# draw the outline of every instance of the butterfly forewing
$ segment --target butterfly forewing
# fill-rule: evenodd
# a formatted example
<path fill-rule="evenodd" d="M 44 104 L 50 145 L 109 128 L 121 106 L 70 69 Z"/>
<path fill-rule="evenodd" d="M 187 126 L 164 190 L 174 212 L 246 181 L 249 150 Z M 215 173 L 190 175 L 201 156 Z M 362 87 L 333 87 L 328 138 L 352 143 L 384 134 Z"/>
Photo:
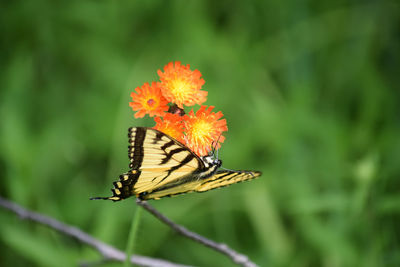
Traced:
<path fill-rule="evenodd" d="M 192 179 L 188 181 L 182 181 L 178 184 L 161 187 L 150 192 L 142 196 L 143 199 L 158 199 L 167 196 L 172 196 L 185 193 L 194 192 L 204 192 L 209 190 L 226 186 L 236 183 L 256 178 L 260 176 L 262 172 L 252 171 L 230 171 L 220 170 L 210 177 L 203 179 Z"/>
<path fill-rule="evenodd" d="M 207 191 L 212 189 L 230 185 L 236 183 L 256 178 L 260 176 L 262 172 L 254 171 L 232 171 L 218 170 L 213 176 L 206 179 L 202 181 L 202 182 L 196 189 L 196 191 L 201 192 Z"/>
<path fill-rule="evenodd" d="M 178 179 L 187 176 L 196 171 L 204 168 L 204 164 L 198 156 L 181 143 L 157 130 L 146 128 L 138 127 L 129 129 L 129 149 L 130 167 L 141 171 L 140 179 L 134 184 L 132 189 L 137 194 L 153 190 L 157 188 L 173 182 Z"/>

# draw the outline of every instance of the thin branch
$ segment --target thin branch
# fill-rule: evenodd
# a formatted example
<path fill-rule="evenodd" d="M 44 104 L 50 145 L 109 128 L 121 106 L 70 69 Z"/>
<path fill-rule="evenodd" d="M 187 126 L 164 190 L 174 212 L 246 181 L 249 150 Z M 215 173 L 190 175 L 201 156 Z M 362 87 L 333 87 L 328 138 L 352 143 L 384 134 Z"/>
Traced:
<path fill-rule="evenodd" d="M 225 244 L 215 242 L 189 230 L 184 227 L 173 222 L 169 219 L 163 215 L 153 207 L 146 202 L 141 200 L 138 198 L 136 201 L 138 205 L 142 206 L 144 208 L 152 214 L 161 221 L 166 224 L 174 230 L 180 234 L 197 242 L 213 249 L 228 256 L 236 263 L 246 267 L 256 267 L 257 265 L 250 260 L 247 256 L 239 253 L 230 248 Z"/>
<path fill-rule="evenodd" d="M 0 197 L 0 206 L 19 215 L 20 218 L 36 222 L 47 226 L 73 238 L 94 248 L 99 251 L 106 261 L 111 260 L 123 262 L 125 259 L 125 253 L 113 247 L 94 238 L 88 234 L 77 228 L 63 223 L 55 219 L 26 209 L 17 204 Z M 143 256 L 133 255 L 131 258 L 131 263 L 141 266 L 145 266 L 181 267 L 186 266 L 177 264 L 167 261 Z"/>
<path fill-rule="evenodd" d="M 109 262 L 110 261 L 105 258 L 101 259 L 97 261 L 87 262 L 88 261 L 83 261 L 79 263 L 79 267 L 94 267 L 103 265 Z"/>

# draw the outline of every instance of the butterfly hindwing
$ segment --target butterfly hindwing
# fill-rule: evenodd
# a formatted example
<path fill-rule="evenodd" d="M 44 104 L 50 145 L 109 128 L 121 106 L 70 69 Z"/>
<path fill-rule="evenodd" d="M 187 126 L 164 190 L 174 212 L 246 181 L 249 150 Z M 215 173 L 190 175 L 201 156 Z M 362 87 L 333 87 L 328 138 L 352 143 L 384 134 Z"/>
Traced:
<path fill-rule="evenodd" d="M 132 189 L 134 185 L 137 181 L 140 176 L 140 171 L 134 170 L 132 170 L 119 176 L 119 181 L 113 182 L 114 188 L 112 189 L 113 195 L 114 196 L 107 198 L 114 201 L 118 201 L 129 197 L 135 194 L 132 190 Z"/>

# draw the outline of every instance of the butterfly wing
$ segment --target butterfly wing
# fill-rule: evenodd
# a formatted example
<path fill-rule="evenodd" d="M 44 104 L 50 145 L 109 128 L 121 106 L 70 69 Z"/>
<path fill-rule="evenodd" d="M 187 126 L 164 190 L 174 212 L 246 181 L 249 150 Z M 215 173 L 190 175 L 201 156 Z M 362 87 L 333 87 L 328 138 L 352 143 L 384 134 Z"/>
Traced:
<path fill-rule="evenodd" d="M 262 173 L 258 171 L 240 171 L 222 170 L 218 170 L 214 175 L 206 179 L 202 180 L 202 182 L 196 187 L 196 191 L 201 192 L 207 191 L 213 189 L 226 186 L 259 177 Z"/>
<path fill-rule="evenodd" d="M 128 151 L 131 171 L 121 175 L 119 181 L 114 182 L 113 197 L 102 197 L 94 199 L 109 199 L 114 201 L 118 201 L 134 195 L 143 199 L 158 199 L 162 197 L 186 193 L 195 191 L 202 192 L 255 178 L 261 175 L 261 172 L 253 171 L 241 171 L 219 170 L 214 174 L 210 176 L 203 174 L 210 172 L 210 168 L 206 168 L 202 160 L 187 147 L 173 138 L 155 129 L 140 127 L 130 128 L 128 134 L 130 146 Z"/>
<path fill-rule="evenodd" d="M 127 198 L 132 195 L 144 198 L 148 193 L 160 188 L 182 183 L 183 180 L 189 180 L 193 178 L 192 174 L 205 168 L 203 161 L 195 154 L 183 144 L 171 137 L 157 130 L 143 127 L 133 127 L 128 130 L 129 144 L 128 155 L 129 155 L 131 171 L 120 176 L 120 180 L 114 183 L 113 196 L 105 199 L 110 199 L 116 201 Z"/>
<path fill-rule="evenodd" d="M 192 179 L 189 181 L 180 181 L 180 184 L 173 185 L 173 184 L 155 189 L 155 190 L 141 197 L 144 199 L 158 199 L 167 196 L 172 196 L 185 193 L 194 192 L 204 192 L 213 189 L 230 185 L 236 183 L 256 178 L 260 176 L 262 172 L 256 171 L 234 171 L 218 170 L 215 174 L 210 177 L 203 179 Z"/>
<path fill-rule="evenodd" d="M 133 188 L 134 192 L 137 194 L 144 192 L 153 190 L 157 188 L 173 182 L 178 179 L 187 176 L 196 171 L 204 168 L 204 164 L 200 158 L 184 145 L 171 137 L 157 130 L 148 128 L 138 127 L 129 129 L 129 148 L 130 168 L 136 170 L 140 170 L 140 176 Z"/>

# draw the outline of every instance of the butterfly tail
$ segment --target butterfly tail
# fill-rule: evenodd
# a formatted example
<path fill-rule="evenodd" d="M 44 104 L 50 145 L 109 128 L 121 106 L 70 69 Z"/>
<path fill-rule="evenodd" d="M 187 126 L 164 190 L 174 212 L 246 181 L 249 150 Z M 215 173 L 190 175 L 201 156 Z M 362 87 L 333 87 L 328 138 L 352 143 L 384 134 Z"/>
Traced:
<path fill-rule="evenodd" d="M 91 197 L 90 200 L 110 200 L 117 201 L 121 200 L 121 198 L 112 196 L 113 197 Z"/>

